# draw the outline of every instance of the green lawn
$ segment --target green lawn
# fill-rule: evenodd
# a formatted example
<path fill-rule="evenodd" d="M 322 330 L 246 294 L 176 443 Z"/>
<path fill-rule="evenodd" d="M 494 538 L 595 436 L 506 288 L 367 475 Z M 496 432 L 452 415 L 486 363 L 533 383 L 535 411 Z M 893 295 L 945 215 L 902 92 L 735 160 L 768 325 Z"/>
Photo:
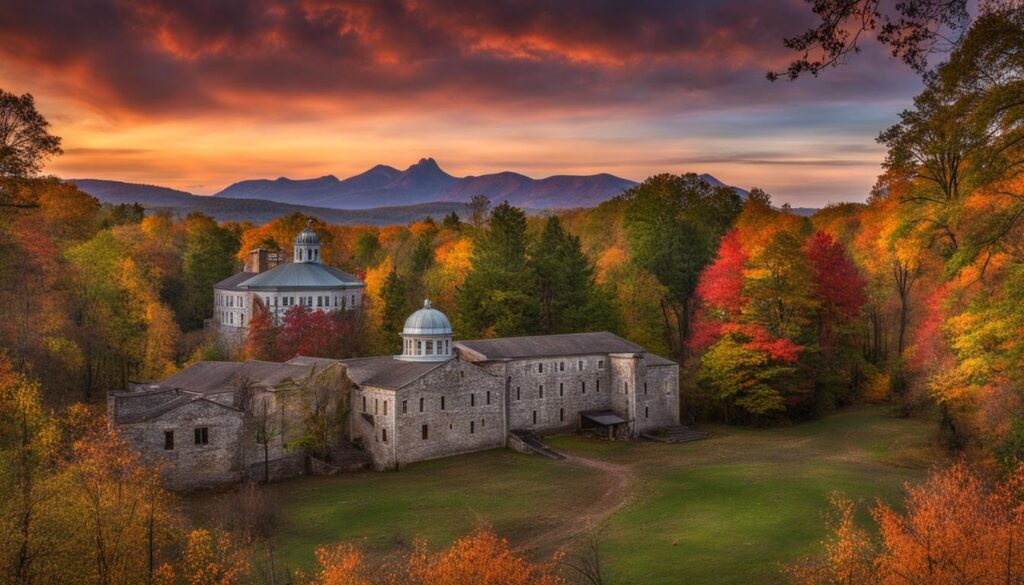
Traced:
<path fill-rule="evenodd" d="M 565 452 L 631 466 L 638 476 L 626 505 L 600 527 L 600 542 L 607 569 L 614 584 L 699 583 L 778 583 L 780 564 L 820 550 L 829 493 L 836 491 L 869 502 L 878 497 L 897 502 L 904 482 L 921 479 L 940 455 L 932 445 L 933 422 L 889 417 L 882 407 L 866 407 L 846 411 L 813 423 L 774 429 L 711 427 L 712 439 L 685 444 L 614 443 L 572 436 L 552 438 L 549 443 Z M 503 450 L 487 452 L 414 465 L 402 472 L 380 473 L 370 472 L 325 478 L 304 478 L 271 486 L 286 518 L 281 537 L 281 553 L 289 567 L 309 567 L 316 545 L 349 541 L 362 547 L 371 561 L 408 548 L 417 537 L 439 547 L 479 526 L 488 526 L 516 545 L 571 517 L 603 491 L 603 476 L 597 471 Z"/>

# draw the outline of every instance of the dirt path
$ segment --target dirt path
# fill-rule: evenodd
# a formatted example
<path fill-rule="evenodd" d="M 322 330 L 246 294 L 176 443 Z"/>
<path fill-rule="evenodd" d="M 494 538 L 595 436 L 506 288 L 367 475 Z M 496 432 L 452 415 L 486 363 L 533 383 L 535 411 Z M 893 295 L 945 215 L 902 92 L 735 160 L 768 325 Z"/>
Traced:
<path fill-rule="evenodd" d="M 607 519 L 624 506 L 629 500 L 636 477 L 634 471 L 627 466 L 565 454 L 566 458 L 563 463 L 588 467 L 601 472 L 604 476 L 604 490 L 598 498 L 589 502 L 574 516 L 564 519 L 555 527 L 525 540 L 518 544 L 519 549 L 525 551 L 555 550 L 588 531 L 592 527 Z"/>

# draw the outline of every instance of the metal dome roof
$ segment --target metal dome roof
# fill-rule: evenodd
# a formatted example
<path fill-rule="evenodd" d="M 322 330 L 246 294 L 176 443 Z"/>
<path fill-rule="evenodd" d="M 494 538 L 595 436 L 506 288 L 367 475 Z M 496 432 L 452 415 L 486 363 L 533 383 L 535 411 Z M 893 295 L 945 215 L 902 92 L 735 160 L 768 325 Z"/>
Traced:
<path fill-rule="evenodd" d="M 312 228 L 312 220 L 308 220 L 307 225 L 297 236 L 293 242 L 297 245 L 310 245 L 312 244 L 319 245 L 320 241 L 318 236 Z"/>
<path fill-rule="evenodd" d="M 433 309 L 429 300 L 425 300 L 423 307 L 412 314 L 405 322 L 402 335 L 439 335 L 452 336 L 452 331 L 451 325 L 445 314 L 438 310 Z"/>

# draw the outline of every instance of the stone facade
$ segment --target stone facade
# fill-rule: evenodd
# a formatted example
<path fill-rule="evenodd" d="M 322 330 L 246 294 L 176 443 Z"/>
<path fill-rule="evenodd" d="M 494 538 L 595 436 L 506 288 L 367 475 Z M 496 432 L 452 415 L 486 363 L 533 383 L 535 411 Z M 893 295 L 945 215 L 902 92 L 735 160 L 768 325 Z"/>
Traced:
<path fill-rule="evenodd" d="M 442 363 L 414 381 L 398 389 L 387 389 L 364 384 L 353 388 L 352 438 L 365 446 L 377 469 L 397 469 L 413 462 L 505 446 L 503 385 L 500 378 L 471 363 L 459 360 L 450 360 Z"/>

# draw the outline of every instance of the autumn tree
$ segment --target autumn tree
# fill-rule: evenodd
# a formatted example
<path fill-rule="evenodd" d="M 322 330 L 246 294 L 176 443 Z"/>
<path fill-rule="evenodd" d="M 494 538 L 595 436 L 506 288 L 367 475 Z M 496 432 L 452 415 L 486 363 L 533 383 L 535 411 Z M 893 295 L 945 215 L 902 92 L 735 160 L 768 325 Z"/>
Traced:
<path fill-rule="evenodd" d="M 1024 541 L 1020 537 L 1024 524 L 1024 506 L 1021 501 L 1024 472 L 1020 469 L 991 489 L 962 461 L 936 472 L 924 484 L 907 488 L 904 505 L 898 510 L 880 502 L 870 510 L 881 536 L 877 545 L 855 522 L 853 504 L 841 498 L 836 499 L 836 516 L 823 558 L 806 561 L 788 569 L 792 582 L 804 585 L 847 584 L 948 583 L 1015 583 L 1024 579 Z"/>
<path fill-rule="evenodd" d="M 213 296 L 211 291 L 216 283 L 231 275 L 235 268 L 235 256 L 239 248 L 238 239 L 228 230 L 220 226 L 211 218 L 196 212 L 189 215 L 186 220 L 187 242 L 182 258 L 182 269 L 184 288 L 180 304 L 177 308 L 177 316 L 183 329 L 189 330 L 201 327 L 204 320 L 213 314 Z"/>
<path fill-rule="evenodd" d="M 435 554 L 430 553 L 422 541 L 417 544 L 416 549 L 409 560 L 406 582 L 418 585 L 460 585 L 466 583 L 485 585 L 562 585 L 568 582 L 557 574 L 555 563 L 534 564 L 513 551 L 506 540 L 488 531 L 481 531 L 469 536 L 460 538 L 446 550 Z"/>
<path fill-rule="evenodd" d="M 48 158 L 62 153 L 61 139 L 49 132 L 49 123 L 36 109 L 33 96 L 27 93 L 19 96 L 0 89 L 0 177 L 26 178 L 37 175 Z"/>
<path fill-rule="evenodd" d="M 252 316 L 249 322 L 243 349 L 243 354 L 250 359 L 272 361 L 277 358 L 277 339 L 278 329 L 274 322 L 274 318 L 259 295 L 254 295 L 252 303 Z"/>

